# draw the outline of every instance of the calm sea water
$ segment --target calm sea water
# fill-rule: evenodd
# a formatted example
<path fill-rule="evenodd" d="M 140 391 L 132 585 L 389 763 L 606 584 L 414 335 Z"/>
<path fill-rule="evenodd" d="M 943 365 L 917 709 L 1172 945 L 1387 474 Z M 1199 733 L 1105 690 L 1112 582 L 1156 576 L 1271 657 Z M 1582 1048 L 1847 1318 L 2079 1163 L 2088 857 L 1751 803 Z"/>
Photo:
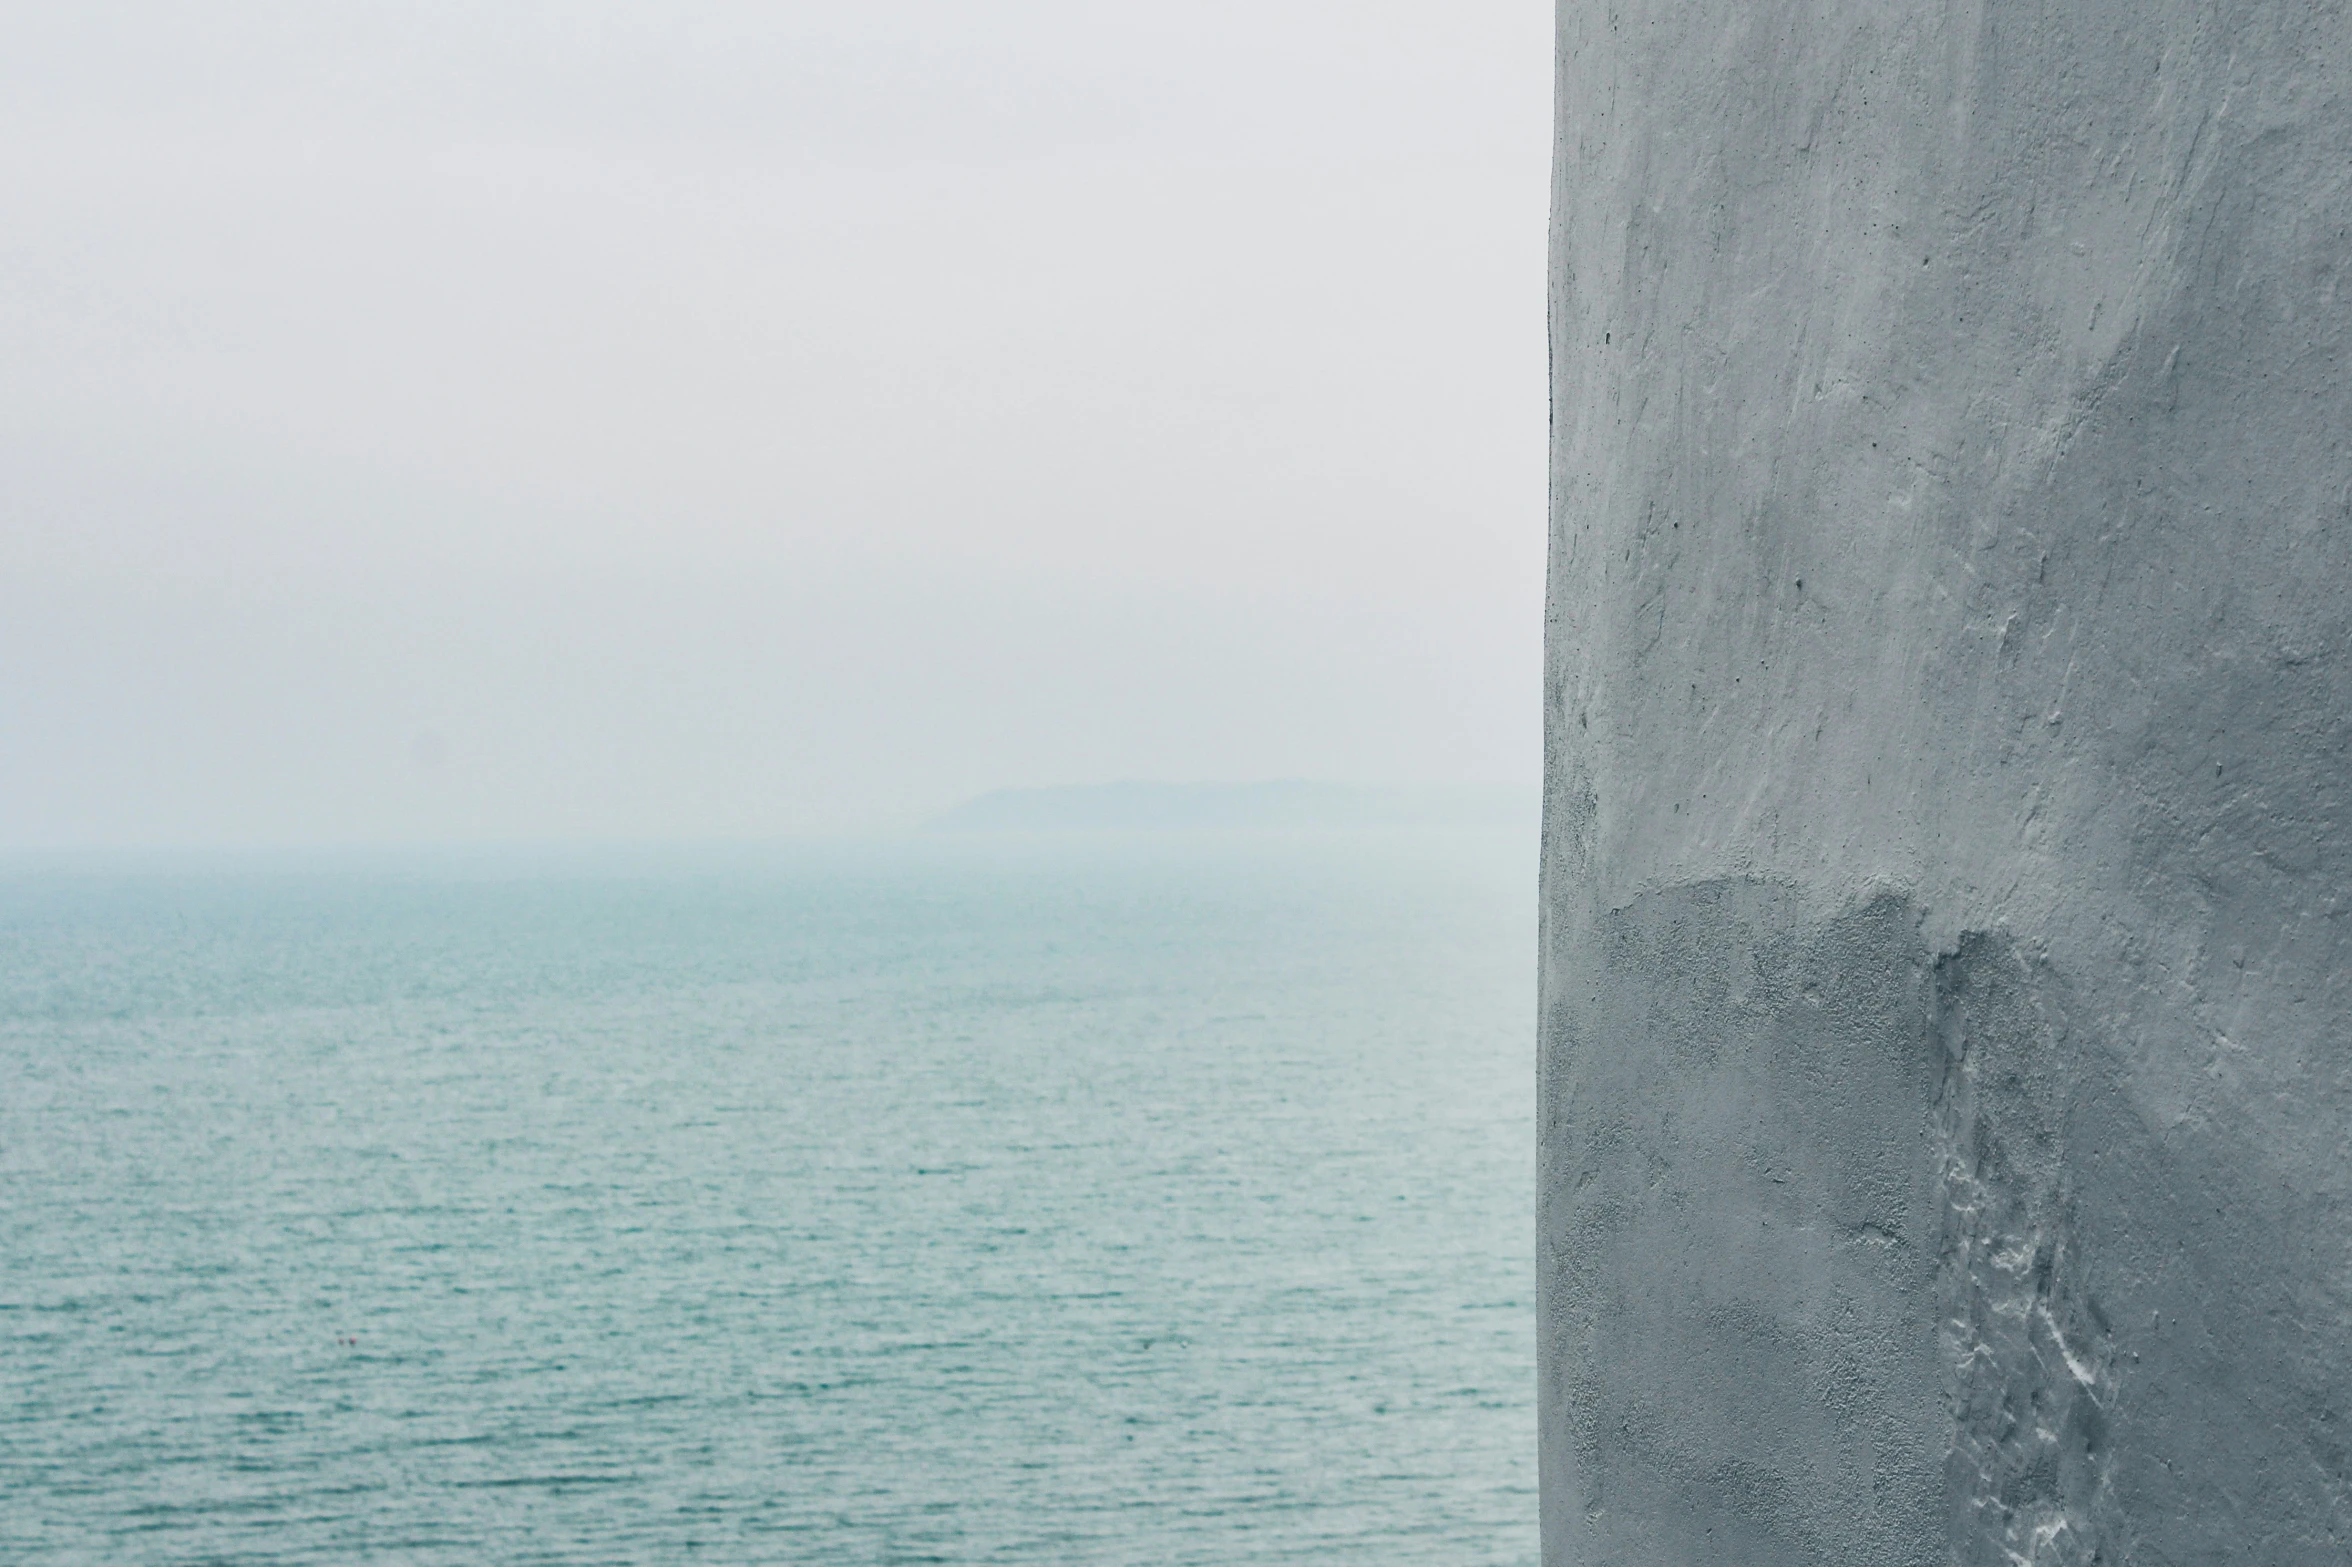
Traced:
<path fill-rule="evenodd" d="M 0 1561 L 11 1563 L 1527 1563 L 1533 1561 L 1532 845 L 1491 835 L 1377 841 L 941 842 L 820 851 L 0 866 Z"/>

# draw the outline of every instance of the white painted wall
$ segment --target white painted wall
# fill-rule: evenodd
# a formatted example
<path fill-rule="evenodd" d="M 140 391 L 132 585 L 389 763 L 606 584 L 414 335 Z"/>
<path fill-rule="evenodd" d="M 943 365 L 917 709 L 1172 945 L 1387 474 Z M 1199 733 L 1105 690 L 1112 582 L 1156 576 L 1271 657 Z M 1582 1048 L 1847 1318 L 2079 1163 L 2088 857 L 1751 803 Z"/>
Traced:
<path fill-rule="evenodd" d="M 2352 1528 L 2352 1196 L 2352 963 L 2352 287 L 2352 15 L 2342 3 L 1630 3 L 1561 6 L 1552 276 L 1553 506 L 1549 611 L 1543 1275 L 1546 1553 L 1551 1562 L 2335 1561 Z"/>

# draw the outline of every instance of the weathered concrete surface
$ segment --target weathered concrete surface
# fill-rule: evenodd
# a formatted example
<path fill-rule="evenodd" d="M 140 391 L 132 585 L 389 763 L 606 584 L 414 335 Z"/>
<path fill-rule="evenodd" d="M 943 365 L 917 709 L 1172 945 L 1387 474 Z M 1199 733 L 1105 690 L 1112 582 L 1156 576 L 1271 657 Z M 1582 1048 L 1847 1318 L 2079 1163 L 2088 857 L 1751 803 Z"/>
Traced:
<path fill-rule="evenodd" d="M 2343 2 L 1583 0 L 1560 6 L 1560 112 L 1553 283 L 1554 463 L 1545 882 L 1542 1287 L 1545 1552 L 1550 1563 L 2344 1563 L 2352 1554 L 2352 437 L 2352 16 Z"/>

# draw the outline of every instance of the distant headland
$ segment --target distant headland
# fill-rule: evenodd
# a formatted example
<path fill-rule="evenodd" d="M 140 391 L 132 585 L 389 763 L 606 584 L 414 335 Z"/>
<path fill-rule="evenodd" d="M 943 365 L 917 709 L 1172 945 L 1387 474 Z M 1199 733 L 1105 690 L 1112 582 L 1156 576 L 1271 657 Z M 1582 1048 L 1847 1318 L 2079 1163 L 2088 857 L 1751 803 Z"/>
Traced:
<path fill-rule="evenodd" d="M 923 824 L 927 832 L 1195 831 L 1534 830 L 1539 813 L 1535 791 L 1484 785 L 1401 786 L 1292 780 L 1245 783 L 1120 782 L 1098 785 L 998 790 L 970 799 Z"/>

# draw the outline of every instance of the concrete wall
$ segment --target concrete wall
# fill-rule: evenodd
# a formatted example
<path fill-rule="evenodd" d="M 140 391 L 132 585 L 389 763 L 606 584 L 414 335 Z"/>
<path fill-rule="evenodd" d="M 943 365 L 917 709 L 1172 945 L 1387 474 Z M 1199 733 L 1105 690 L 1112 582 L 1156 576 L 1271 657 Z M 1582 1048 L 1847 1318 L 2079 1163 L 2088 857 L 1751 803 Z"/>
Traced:
<path fill-rule="evenodd" d="M 1548 1563 L 2341 1563 L 2352 1559 L 2352 274 L 2352 14 L 2341 1 L 1580 0 L 1560 7 L 1541 1157 L 1544 1543 Z"/>

